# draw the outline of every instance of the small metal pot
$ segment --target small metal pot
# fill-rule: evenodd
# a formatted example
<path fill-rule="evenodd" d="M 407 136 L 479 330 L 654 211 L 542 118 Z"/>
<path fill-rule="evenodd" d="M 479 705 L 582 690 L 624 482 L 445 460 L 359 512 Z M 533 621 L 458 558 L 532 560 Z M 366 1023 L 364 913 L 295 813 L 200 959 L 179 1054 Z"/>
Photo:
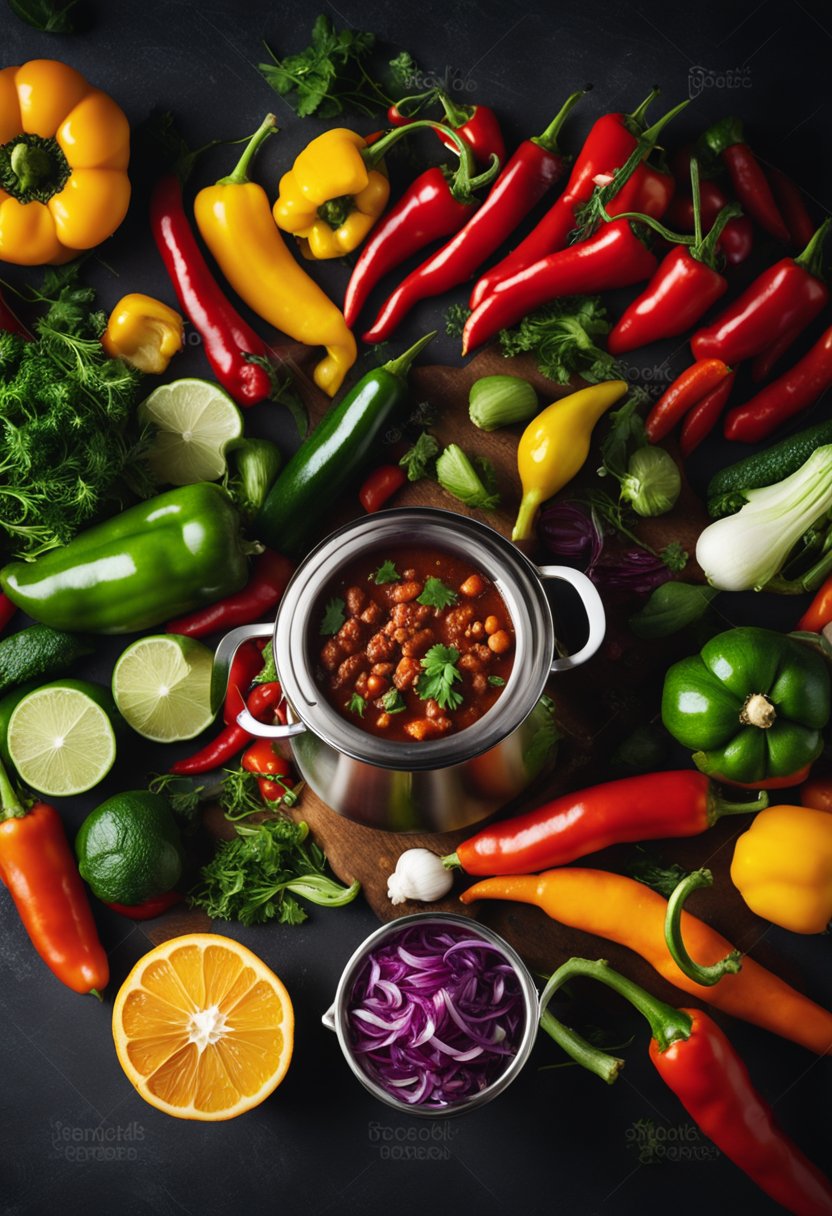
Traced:
<path fill-rule="evenodd" d="M 534 980 L 517 952 L 501 937 L 489 928 L 460 915 L 439 913 L 420 913 L 397 919 L 384 925 L 365 939 L 348 961 L 340 978 L 333 1004 L 322 1017 L 323 1025 L 336 1033 L 343 1053 L 352 1071 L 365 1088 L 376 1098 L 402 1113 L 426 1117 L 447 1117 L 466 1113 L 490 1101 L 505 1089 L 518 1076 L 529 1057 L 535 1042 L 540 1015 L 539 995 Z M 463 927 L 473 936 L 481 937 L 501 951 L 518 976 L 525 1009 L 523 1033 L 516 1053 L 502 1073 L 486 1088 L 459 1103 L 441 1108 L 420 1107 L 395 1098 L 382 1088 L 366 1073 L 357 1060 L 350 1043 L 347 1022 L 347 1010 L 356 976 L 368 953 L 389 936 L 415 924 L 425 922 L 435 925 L 449 924 L 454 928 Z"/>
<path fill-rule="evenodd" d="M 448 511 L 420 508 L 380 512 L 347 524 L 322 541 L 298 567 L 281 600 L 274 627 L 268 624 L 239 627 L 222 639 L 215 656 L 216 684 L 224 690 L 230 664 L 237 649 L 246 639 L 273 635 L 275 662 L 286 704 L 288 724 L 263 725 L 244 710 L 236 720 L 254 735 L 289 740 L 292 758 L 305 782 L 337 813 L 371 827 L 399 831 L 450 831 L 475 824 L 519 794 L 541 770 L 539 747 L 529 748 L 540 726 L 539 702 L 550 675 L 576 667 L 597 652 L 605 633 L 605 611 L 596 589 L 585 575 L 568 567 L 535 567 L 517 548 L 489 526 Z M 464 556 L 493 581 L 504 600 L 515 630 L 515 658 L 510 678 L 494 706 L 470 728 L 426 742 L 394 742 L 366 732 L 344 720 L 320 693 L 315 676 L 321 592 L 340 568 L 366 551 L 380 554 L 398 544 L 415 542 Z M 581 598 L 590 625 L 586 644 L 573 655 L 559 655 L 552 614 L 544 589 L 545 580 L 567 581 Z"/>

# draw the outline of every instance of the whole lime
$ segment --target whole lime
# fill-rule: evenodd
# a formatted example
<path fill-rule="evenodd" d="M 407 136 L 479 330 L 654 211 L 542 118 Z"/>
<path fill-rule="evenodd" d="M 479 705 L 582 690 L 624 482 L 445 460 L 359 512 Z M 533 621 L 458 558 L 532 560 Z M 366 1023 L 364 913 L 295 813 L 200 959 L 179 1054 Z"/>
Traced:
<path fill-rule="evenodd" d="M 90 813 L 84 821 L 76 838 L 75 847 L 80 873 L 96 896 L 104 902 L 132 906 L 173 889 L 182 875 L 183 857 L 179 831 L 168 803 L 162 796 L 139 790 L 120 793 L 108 799 Z"/>

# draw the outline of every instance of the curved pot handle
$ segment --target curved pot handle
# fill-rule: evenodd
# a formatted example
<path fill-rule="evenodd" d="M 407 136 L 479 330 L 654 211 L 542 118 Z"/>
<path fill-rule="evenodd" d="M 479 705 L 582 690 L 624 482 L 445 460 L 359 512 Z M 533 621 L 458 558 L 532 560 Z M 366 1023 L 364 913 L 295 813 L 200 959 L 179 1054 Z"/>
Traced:
<path fill-rule="evenodd" d="M 565 566 L 544 566 L 537 569 L 542 580 L 556 580 L 565 582 L 571 585 L 579 595 L 588 619 L 589 633 L 585 645 L 574 654 L 554 659 L 550 669 L 552 673 L 568 670 L 583 664 L 596 653 L 603 641 L 606 629 L 606 619 L 604 607 L 597 589 L 588 577 L 580 571 Z"/>
<path fill-rule="evenodd" d="M 274 632 L 274 625 L 269 623 L 257 623 L 238 627 L 231 631 L 222 638 L 215 652 L 212 674 L 212 704 L 218 707 L 224 700 L 227 690 L 230 668 L 237 651 L 243 643 L 253 638 L 272 637 Z M 255 737 L 284 738 L 294 736 L 304 732 L 306 728 L 302 722 L 287 724 L 275 723 L 274 725 L 260 722 L 252 716 L 248 710 L 244 709 L 237 716 L 237 723 Z"/>

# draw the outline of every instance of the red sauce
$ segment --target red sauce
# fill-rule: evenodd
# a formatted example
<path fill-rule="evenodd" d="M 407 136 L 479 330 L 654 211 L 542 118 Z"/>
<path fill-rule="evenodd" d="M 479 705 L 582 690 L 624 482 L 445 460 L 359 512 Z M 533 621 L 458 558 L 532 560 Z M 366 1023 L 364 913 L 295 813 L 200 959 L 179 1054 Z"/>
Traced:
<path fill-rule="evenodd" d="M 515 634 L 505 603 L 493 583 L 465 557 L 440 550 L 397 546 L 362 557 L 345 566 L 324 590 L 316 612 L 322 640 L 318 666 L 318 681 L 331 706 L 345 719 L 364 731 L 399 742 L 429 740 L 470 727 L 493 706 L 509 679 L 514 659 Z"/>

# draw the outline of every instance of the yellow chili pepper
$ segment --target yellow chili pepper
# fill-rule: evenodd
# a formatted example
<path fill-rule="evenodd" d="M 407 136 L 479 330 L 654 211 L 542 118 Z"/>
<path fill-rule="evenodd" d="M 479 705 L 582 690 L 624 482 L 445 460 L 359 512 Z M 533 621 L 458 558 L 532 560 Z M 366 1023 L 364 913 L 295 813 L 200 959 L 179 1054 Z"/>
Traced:
<path fill-rule="evenodd" d="M 750 827 L 736 842 L 731 868 L 731 878 L 748 906 L 757 914 L 773 923 L 797 933 L 812 934 L 824 932 L 832 918 L 832 813 L 801 806 L 775 806 L 759 812 Z"/>
<path fill-rule="evenodd" d="M 95 247 L 114 232 L 126 215 L 130 197 L 128 172 L 130 130 L 125 114 L 107 94 L 95 89 L 76 70 L 57 61 L 42 59 L 0 71 L 0 260 L 22 265 L 56 264 L 70 260 L 81 251 Z"/>
<path fill-rule="evenodd" d="M 194 205 L 196 222 L 206 244 L 235 292 L 262 318 L 296 340 L 311 346 L 325 345 L 328 355 L 316 366 L 313 377 L 320 388 L 333 397 L 357 356 L 356 342 L 338 308 L 296 262 L 273 221 L 268 199 L 262 187 L 248 179 L 248 165 L 265 139 L 275 128 L 275 117 L 269 114 L 249 143 L 233 173 L 199 192 Z"/>
<path fill-rule="evenodd" d="M 177 312 L 157 299 L 141 293 L 132 293 L 123 297 L 111 312 L 101 343 L 108 355 L 121 359 L 144 373 L 161 374 L 166 370 L 173 356 L 181 350 L 183 345 L 183 319 Z"/>
<path fill-rule="evenodd" d="M 625 381 L 615 380 L 590 386 L 551 404 L 530 422 L 519 441 L 517 460 L 523 495 L 512 535 L 514 541 L 531 537 L 535 514 L 540 504 L 553 496 L 579 472 L 588 457 L 593 428 L 602 415 L 626 394 L 628 386 Z"/>

